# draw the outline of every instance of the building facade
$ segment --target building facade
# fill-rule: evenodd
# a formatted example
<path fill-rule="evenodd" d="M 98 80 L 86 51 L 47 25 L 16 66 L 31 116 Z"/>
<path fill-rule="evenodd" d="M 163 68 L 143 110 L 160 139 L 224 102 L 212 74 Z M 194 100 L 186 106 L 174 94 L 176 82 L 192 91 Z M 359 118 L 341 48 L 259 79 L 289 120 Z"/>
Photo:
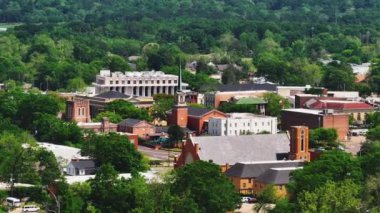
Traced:
<path fill-rule="evenodd" d="M 219 106 L 225 102 L 229 102 L 232 99 L 242 98 L 245 97 L 245 98 L 250 97 L 260 97 L 269 92 L 273 92 L 274 94 L 276 91 L 276 87 L 278 87 L 274 84 L 270 84 L 266 83 L 264 84 L 249 84 L 227 85 L 221 85 L 218 89 L 218 91 L 214 92 L 206 93 L 204 97 L 204 103 L 206 106 L 218 108 Z"/>
<path fill-rule="evenodd" d="M 260 115 L 256 115 L 249 113 L 229 113 L 227 118 L 210 118 L 208 125 L 208 134 L 215 136 L 224 136 L 243 135 L 263 133 L 277 134 L 277 118 L 275 117 L 264 116 Z"/>
<path fill-rule="evenodd" d="M 96 76 L 96 82 L 92 84 L 95 86 L 95 90 L 96 94 L 103 93 L 109 91 L 116 91 L 130 96 L 151 97 L 156 94 L 164 93 L 165 94 L 170 94 L 174 95 L 178 88 L 178 76 L 174 75 L 165 74 L 160 71 L 146 71 L 136 72 L 138 71 L 124 73 L 120 72 L 112 72 L 109 70 L 101 70 L 99 75 Z"/>
<path fill-rule="evenodd" d="M 74 97 L 75 98 L 72 98 L 66 102 L 66 119 L 70 121 L 81 122 L 91 122 L 90 109 L 90 101 L 82 98 L 78 98 Z"/>
<path fill-rule="evenodd" d="M 339 140 L 346 140 L 349 130 L 349 115 L 344 113 L 337 113 L 332 111 L 326 110 L 321 110 L 299 109 L 286 109 L 282 110 L 281 119 L 281 129 L 286 131 L 290 131 L 292 126 L 296 126 L 301 125 L 309 127 L 310 129 L 323 128 L 333 128 L 337 130 Z"/>
<path fill-rule="evenodd" d="M 145 138 L 151 135 L 155 134 L 155 126 L 147 122 L 147 121 L 135 119 L 125 119 L 118 124 L 118 128 L 117 128 L 119 132 L 125 132 L 134 134 L 139 136 L 140 137 Z"/>

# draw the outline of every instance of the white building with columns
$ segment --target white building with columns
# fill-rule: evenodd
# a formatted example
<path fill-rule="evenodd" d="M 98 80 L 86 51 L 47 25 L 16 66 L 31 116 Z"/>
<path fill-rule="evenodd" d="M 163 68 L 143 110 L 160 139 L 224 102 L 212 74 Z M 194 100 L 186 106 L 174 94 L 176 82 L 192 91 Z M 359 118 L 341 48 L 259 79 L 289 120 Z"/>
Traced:
<path fill-rule="evenodd" d="M 160 71 L 142 71 L 124 72 L 126 73 L 118 72 L 112 72 L 109 70 L 101 70 L 100 73 L 96 77 L 96 82 L 92 84 L 95 86 L 95 93 L 98 94 L 110 91 L 116 91 L 130 96 L 151 97 L 156 94 L 164 93 L 165 94 L 170 94 L 174 95 L 178 88 L 178 76 L 166 74 Z"/>
<path fill-rule="evenodd" d="M 271 134 L 277 134 L 277 118 L 275 117 L 251 114 L 252 113 L 229 113 L 229 118 L 210 118 L 208 124 L 208 134 L 214 136 L 232 136 L 241 135 L 256 134 L 265 132 Z"/>

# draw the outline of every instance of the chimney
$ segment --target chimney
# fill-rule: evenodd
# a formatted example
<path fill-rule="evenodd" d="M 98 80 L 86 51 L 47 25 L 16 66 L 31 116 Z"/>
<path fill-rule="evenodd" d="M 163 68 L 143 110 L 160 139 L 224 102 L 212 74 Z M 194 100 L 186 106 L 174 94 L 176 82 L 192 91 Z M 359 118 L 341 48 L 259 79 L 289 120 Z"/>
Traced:
<path fill-rule="evenodd" d="M 109 128 L 110 124 L 109 119 L 107 117 L 103 117 L 101 121 L 101 132 L 109 132 Z"/>

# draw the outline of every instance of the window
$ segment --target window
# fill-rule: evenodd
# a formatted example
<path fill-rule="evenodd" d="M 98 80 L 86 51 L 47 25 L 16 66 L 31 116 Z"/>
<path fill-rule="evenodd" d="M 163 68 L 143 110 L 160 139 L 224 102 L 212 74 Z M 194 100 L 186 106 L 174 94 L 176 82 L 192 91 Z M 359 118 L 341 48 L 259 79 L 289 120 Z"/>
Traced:
<path fill-rule="evenodd" d="M 151 84 L 154 84 L 154 80 L 151 80 Z"/>
<path fill-rule="evenodd" d="M 235 135 L 237 135 L 237 130 L 235 130 Z"/>
<path fill-rule="evenodd" d="M 122 84 L 125 84 L 125 81 L 122 81 Z"/>
<path fill-rule="evenodd" d="M 168 80 L 168 83 L 171 84 L 171 80 Z"/>
<path fill-rule="evenodd" d="M 255 122 L 255 126 L 257 126 L 257 122 Z"/>
<path fill-rule="evenodd" d="M 163 80 L 163 84 L 167 83 L 165 82 L 167 81 Z"/>
<path fill-rule="evenodd" d="M 110 84 L 113 84 L 113 81 L 110 81 Z"/>
<path fill-rule="evenodd" d="M 250 126 L 250 123 L 246 124 L 249 126 Z"/>
<path fill-rule="evenodd" d="M 148 84 L 148 81 L 146 79 L 145 84 Z"/>
<path fill-rule="evenodd" d="M 119 84 L 119 81 L 116 81 L 116 84 Z"/>
<path fill-rule="evenodd" d="M 301 151 L 305 151 L 305 133 L 303 129 L 301 131 Z"/>
<path fill-rule="evenodd" d="M 159 84 L 160 82 L 158 79 L 156 83 Z"/>
<path fill-rule="evenodd" d="M 270 126 L 270 122 L 268 122 L 268 126 Z"/>
<path fill-rule="evenodd" d="M 251 183 L 251 178 L 250 179 L 249 177 L 248 182 Z"/>
<path fill-rule="evenodd" d="M 245 189 L 246 187 L 246 183 L 243 183 L 243 184 L 242 188 Z"/>
<path fill-rule="evenodd" d="M 139 84 L 142 84 L 142 80 L 141 81 L 140 79 Z"/>
<path fill-rule="evenodd" d="M 173 82 L 177 84 L 177 80 L 173 80 L 175 81 Z"/>
<path fill-rule="evenodd" d="M 237 127 L 237 123 L 235 123 L 235 127 Z"/>
<path fill-rule="evenodd" d="M 128 79 L 127 84 L 130 84 L 130 80 L 129 81 Z"/>
<path fill-rule="evenodd" d="M 133 81 L 133 84 L 136 84 L 136 81 Z"/>

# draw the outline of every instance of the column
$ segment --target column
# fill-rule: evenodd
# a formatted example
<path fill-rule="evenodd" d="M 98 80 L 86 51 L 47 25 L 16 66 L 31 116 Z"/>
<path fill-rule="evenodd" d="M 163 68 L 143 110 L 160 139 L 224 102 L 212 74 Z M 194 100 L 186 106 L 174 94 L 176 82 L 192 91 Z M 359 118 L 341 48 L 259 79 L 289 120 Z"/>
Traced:
<path fill-rule="evenodd" d="M 148 86 L 146 87 L 147 91 L 147 96 L 149 97 L 153 96 L 151 94 L 151 86 Z"/>

